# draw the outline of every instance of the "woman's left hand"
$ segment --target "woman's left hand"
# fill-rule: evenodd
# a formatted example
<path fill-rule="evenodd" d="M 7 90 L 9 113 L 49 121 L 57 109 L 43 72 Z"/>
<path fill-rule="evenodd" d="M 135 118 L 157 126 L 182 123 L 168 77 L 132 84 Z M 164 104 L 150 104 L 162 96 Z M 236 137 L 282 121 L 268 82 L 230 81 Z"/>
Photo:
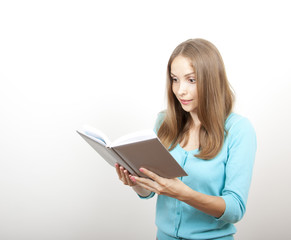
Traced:
<path fill-rule="evenodd" d="M 139 170 L 151 179 L 134 176 L 131 177 L 131 180 L 139 185 L 144 188 L 156 193 L 160 195 L 164 195 L 175 198 L 179 199 L 187 186 L 180 180 L 177 178 L 169 179 L 161 177 L 154 173 L 144 168 L 142 168 Z"/>

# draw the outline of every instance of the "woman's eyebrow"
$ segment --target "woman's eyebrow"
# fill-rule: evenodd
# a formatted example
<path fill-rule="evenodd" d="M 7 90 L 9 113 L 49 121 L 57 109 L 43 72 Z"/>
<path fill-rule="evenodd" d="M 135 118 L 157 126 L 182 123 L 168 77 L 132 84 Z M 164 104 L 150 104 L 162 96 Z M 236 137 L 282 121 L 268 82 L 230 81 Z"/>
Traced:
<path fill-rule="evenodd" d="M 192 72 L 187 74 L 184 76 L 195 75 L 195 72 Z"/>
<path fill-rule="evenodd" d="M 184 77 L 194 74 L 195 76 L 195 72 L 190 72 L 192 73 L 185 74 Z M 170 74 L 176 77 L 176 75 L 172 73 Z"/>

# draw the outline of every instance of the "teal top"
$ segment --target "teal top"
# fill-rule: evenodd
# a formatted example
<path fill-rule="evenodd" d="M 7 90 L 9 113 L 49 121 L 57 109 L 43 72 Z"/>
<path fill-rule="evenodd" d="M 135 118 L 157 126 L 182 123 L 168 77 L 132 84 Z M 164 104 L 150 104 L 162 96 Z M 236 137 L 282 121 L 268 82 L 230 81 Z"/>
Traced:
<path fill-rule="evenodd" d="M 232 112 L 225 122 L 225 129 L 229 132 L 226 136 L 222 149 L 216 157 L 210 160 L 203 160 L 195 157 L 199 150 L 186 151 L 178 144 L 170 153 L 183 168 L 187 172 L 188 176 L 178 178 L 184 183 L 194 190 L 206 194 L 216 196 L 220 196 L 225 200 L 226 206 L 225 212 L 220 218 L 216 218 L 200 211 L 189 205 L 176 199 L 163 195 L 158 195 L 156 207 L 156 223 L 158 230 L 157 236 L 159 240 L 188 239 L 215 239 L 226 240 L 233 239 L 233 235 L 236 231 L 234 224 L 242 218 L 246 210 L 246 205 L 252 174 L 256 150 L 256 135 L 253 127 L 248 119 Z M 156 133 L 165 115 L 161 113 L 158 117 L 155 128 Z M 153 197 L 155 193 L 151 193 L 147 198 Z"/>

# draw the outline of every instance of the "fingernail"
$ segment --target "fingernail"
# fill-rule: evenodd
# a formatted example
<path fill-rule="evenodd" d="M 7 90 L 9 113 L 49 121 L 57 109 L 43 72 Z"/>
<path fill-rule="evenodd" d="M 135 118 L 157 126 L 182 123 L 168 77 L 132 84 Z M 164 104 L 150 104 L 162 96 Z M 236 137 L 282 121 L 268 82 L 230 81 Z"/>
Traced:
<path fill-rule="evenodd" d="M 139 171 L 142 172 L 145 170 L 142 168 L 140 168 Z"/>
<path fill-rule="evenodd" d="M 129 178 L 134 182 L 136 181 L 134 177 L 133 176 Z"/>

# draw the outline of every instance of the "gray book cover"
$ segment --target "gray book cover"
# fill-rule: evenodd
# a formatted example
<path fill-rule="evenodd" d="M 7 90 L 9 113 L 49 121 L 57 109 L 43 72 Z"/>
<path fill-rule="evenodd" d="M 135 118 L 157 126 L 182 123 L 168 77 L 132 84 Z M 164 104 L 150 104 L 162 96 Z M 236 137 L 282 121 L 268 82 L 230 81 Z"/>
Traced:
<path fill-rule="evenodd" d="M 101 140 L 94 137 L 86 135 L 86 133 L 79 131 L 77 131 L 82 138 L 105 160 L 112 166 L 113 166 L 117 163 L 127 169 L 132 175 L 136 175 L 142 177 L 148 177 L 138 170 L 142 167 L 147 169 L 153 172 L 162 177 L 168 178 L 172 178 L 184 176 L 188 175 L 172 156 L 166 148 L 162 144 L 156 135 L 149 139 L 135 141 L 128 143 L 123 144 L 122 142 L 111 147 L 99 141 Z"/>
<path fill-rule="evenodd" d="M 187 174 L 162 144 L 158 138 L 153 138 L 148 140 L 136 142 L 136 143 L 127 144 L 113 147 L 114 151 L 136 172 L 137 172 L 139 176 L 146 177 L 146 176 L 138 170 L 143 167 L 153 172 L 162 177 L 168 178 L 172 178 L 184 176 L 187 176 Z"/>

